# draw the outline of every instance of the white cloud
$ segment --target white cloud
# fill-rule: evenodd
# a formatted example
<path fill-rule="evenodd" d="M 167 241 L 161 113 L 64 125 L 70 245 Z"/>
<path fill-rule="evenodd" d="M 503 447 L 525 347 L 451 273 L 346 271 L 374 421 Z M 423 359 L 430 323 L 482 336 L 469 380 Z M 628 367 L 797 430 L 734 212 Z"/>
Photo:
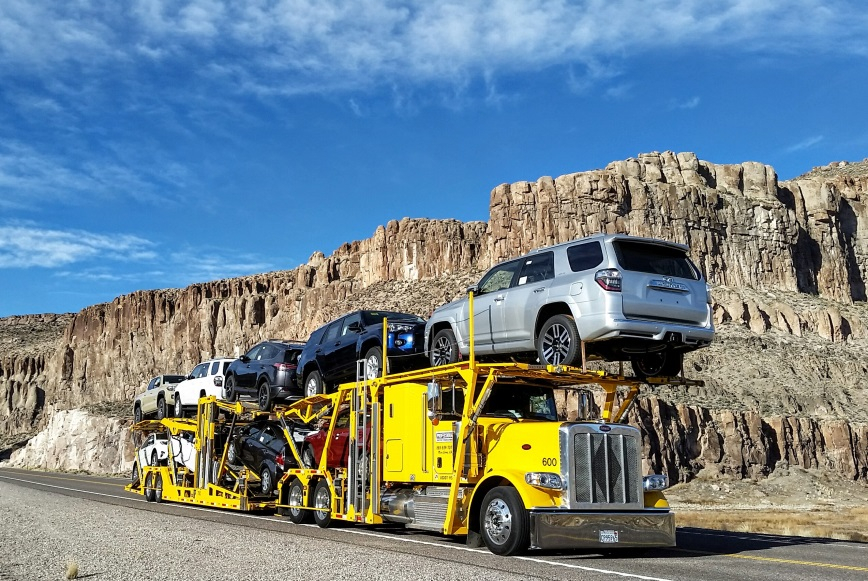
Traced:
<path fill-rule="evenodd" d="M 45 229 L 29 224 L 12 224 L 0 226 L 0 268 L 27 268 L 36 267 L 53 268 L 92 260 L 133 261 L 153 260 L 156 256 L 153 250 L 153 244 L 145 239 L 129 235 L 107 235 L 75 230 L 61 230 Z"/>
<path fill-rule="evenodd" d="M 551 65 L 580 64 L 638 54 L 652 48 L 710 46 L 749 51 L 796 52 L 832 51 L 865 54 L 863 32 L 868 26 L 868 14 L 858 2 L 839 0 L 686 0 L 670 3 L 629 0 L 574 2 L 559 0 L 467 0 L 461 3 L 424 0 L 397 3 L 384 0 L 277 0 L 267 3 L 256 0 L 136 0 L 131 5 L 82 0 L 73 3 L 44 0 L 5 0 L 0 11 L 0 67 L 6 70 L 64 76 L 109 67 L 133 71 L 138 60 L 185 66 L 200 73 L 223 79 L 246 91 L 291 94 L 378 85 L 396 80 L 413 83 L 463 82 L 467 74 L 534 71 Z"/>
<path fill-rule="evenodd" d="M 825 138 L 821 135 L 813 136 L 805 139 L 786 148 L 785 151 L 788 153 L 792 153 L 803 150 L 808 149 L 821 142 Z"/>

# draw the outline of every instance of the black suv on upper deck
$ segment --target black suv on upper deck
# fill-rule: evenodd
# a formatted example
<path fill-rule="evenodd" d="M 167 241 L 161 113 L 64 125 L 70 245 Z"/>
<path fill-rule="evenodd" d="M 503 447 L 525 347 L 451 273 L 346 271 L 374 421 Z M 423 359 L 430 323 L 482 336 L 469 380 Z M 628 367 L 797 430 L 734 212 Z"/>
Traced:
<path fill-rule="evenodd" d="M 296 377 L 298 358 L 305 344 L 272 339 L 258 343 L 244 355 L 230 363 L 225 373 L 224 391 L 227 399 L 233 401 L 241 395 L 254 395 L 261 410 L 268 410 L 274 400 L 285 400 L 301 394 Z"/>
<path fill-rule="evenodd" d="M 356 380 L 358 360 L 365 359 L 365 373 L 369 379 L 381 375 L 382 353 L 383 319 L 387 319 L 388 326 L 387 347 L 389 370 L 409 369 L 426 366 L 424 343 L 425 320 L 415 315 L 396 312 L 364 310 L 350 313 L 313 331 L 299 358 L 298 375 L 306 396 L 325 393 L 328 386 Z"/>

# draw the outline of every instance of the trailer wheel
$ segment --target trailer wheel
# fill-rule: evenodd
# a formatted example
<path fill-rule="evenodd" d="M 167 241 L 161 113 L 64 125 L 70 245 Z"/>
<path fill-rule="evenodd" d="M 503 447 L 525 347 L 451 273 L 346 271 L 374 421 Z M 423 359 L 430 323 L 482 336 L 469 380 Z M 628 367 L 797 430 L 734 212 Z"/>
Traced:
<path fill-rule="evenodd" d="M 288 494 L 287 503 L 292 506 L 307 506 L 304 494 L 304 487 L 298 478 L 294 478 L 290 486 Z M 291 522 L 298 524 L 304 524 L 309 522 L 311 515 L 309 510 L 297 508 L 288 508 L 287 514 Z"/>
<path fill-rule="evenodd" d="M 320 480 L 315 487 L 313 502 L 314 508 L 319 510 L 313 510 L 313 516 L 314 520 L 317 525 L 322 528 L 327 528 L 330 524 L 332 520 L 331 511 L 331 493 L 329 485 L 326 480 Z"/>
<path fill-rule="evenodd" d="M 163 499 L 163 483 L 161 474 L 157 473 L 155 478 L 154 491 L 153 489 L 154 501 L 157 503 L 161 503 Z"/>
<path fill-rule="evenodd" d="M 573 316 L 558 314 L 549 318 L 542 327 L 536 341 L 538 356 L 541 364 L 556 365 L 573 365 L 581 359 L 579 334 Z"/>
<path fill-rule="evenodd" d="M 512 486 L 498 486 L 489 491 L 485 496 L 481 508 L 480 519 L 481 531 L 484 542 L 491 552 L 500 555 L 513 555 L 522 552 L 529 547 L 529 518 L 526 510 L 517 491 Z"/>
<path fill-rule="evenodd" d="M 155 498 L 154 494 L 153 481 L 153 474 L 152 472 L 145 475 L 144 486 L 144 495 L 147 502 L 153 502 Z"/>

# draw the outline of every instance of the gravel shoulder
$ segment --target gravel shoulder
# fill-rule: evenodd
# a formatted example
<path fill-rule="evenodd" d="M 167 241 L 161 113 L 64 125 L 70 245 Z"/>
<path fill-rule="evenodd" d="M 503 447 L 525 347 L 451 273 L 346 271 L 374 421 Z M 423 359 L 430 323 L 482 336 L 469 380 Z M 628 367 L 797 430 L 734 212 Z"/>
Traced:
<path fill-rule="evenodd" d="M 528 578 L 467 564 L 452 563 L 426 557 L 308 537 L 297 534 L 273 532 L 250 527 L 201 521 L 191 517 L 169 515 L 24 488 L 8 482 L 0 481 L 0 581 L 66 580 L 68 563 L 78 564 L 78 578 L 92 578 L 99 581 L 178 579 L 192 581 L 203 580 L 342 578 L 358 580 L 431 579 L 436 571 L 436 579 L 478 579 L 519 580 Z"/>

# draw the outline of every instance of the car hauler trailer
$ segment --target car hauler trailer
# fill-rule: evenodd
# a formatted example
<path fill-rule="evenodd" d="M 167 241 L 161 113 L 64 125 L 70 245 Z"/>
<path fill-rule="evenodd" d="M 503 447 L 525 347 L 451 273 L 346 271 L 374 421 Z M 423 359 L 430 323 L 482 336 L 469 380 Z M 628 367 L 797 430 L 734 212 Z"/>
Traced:
<path fill-rule="evenodd" d="M 313 417 L 312 405 L 330 413 L 327 438 L 318 466 L 289 469 L 279 483 L 279 510 L 297 524 L 312 519 L 322 528 L 337 520 L 369 524 L 391 523 L 453 535 L 466 535 L 469 546 L 486 545 L 494 554 L 511 555 L 530 548 L 553 549 L 590 548 L 600 549 L 670 547 L 675 545 L 675 519 L 662 492 L 668 484 L 665 475 L 642 475 L 642 443 L 639 428 L 622 424 L 643 383 L 701 383 L 680 378 L 637 379 L 574 368 L 508 363 L 479 364 L 471 357 L 469 361 L 368 380 L 361 370 L 357 382 L 341 385 L 336 393 L 303 400 L 277 412 L 283 418 Z M 591 420 L 581 408 L 590 406 L 589 387 L 602 388 L 606 395 L 598 419 Z M 328 464 L 338 445 L 346 467 Z M 349 428 L 338 428 L 338 415 L 349 412 Z M 563 419 L 570 403 L 576 422 Z M 292 450 L 301 465 L 298 448 Z"/>
<path fill-rule="evenodd" d="M 261 412 L 253 402 L 226 402 L 210 396 L 199 399 L 196 419 L 167 418 L 140 422 L 132 426 L 132 431 L 143 436 L 153 433 L 165 434 L 170 447 L 166 462 L 144 465 L 138 453 L 131 482 L 125 489 L 145 496 L 148 501 L 171 501 L 243 511 L 262 510 L 274 510 L 276 503 L 275 496 L 258 494 L 259 475 L 247 468 L 230 466 L 227 460 L 228 441 L 234 431 L 257 417 L 268 416 L 268 412 Z M 192 436 L 195 461 L 185 464 L 172 448 L 172 441 L 183 434 Z M 283 421 L 284 436 L 292 442 L 292 429 Z M 304 409 L 301 405 L 293 417 L 302 418 Z"/>

